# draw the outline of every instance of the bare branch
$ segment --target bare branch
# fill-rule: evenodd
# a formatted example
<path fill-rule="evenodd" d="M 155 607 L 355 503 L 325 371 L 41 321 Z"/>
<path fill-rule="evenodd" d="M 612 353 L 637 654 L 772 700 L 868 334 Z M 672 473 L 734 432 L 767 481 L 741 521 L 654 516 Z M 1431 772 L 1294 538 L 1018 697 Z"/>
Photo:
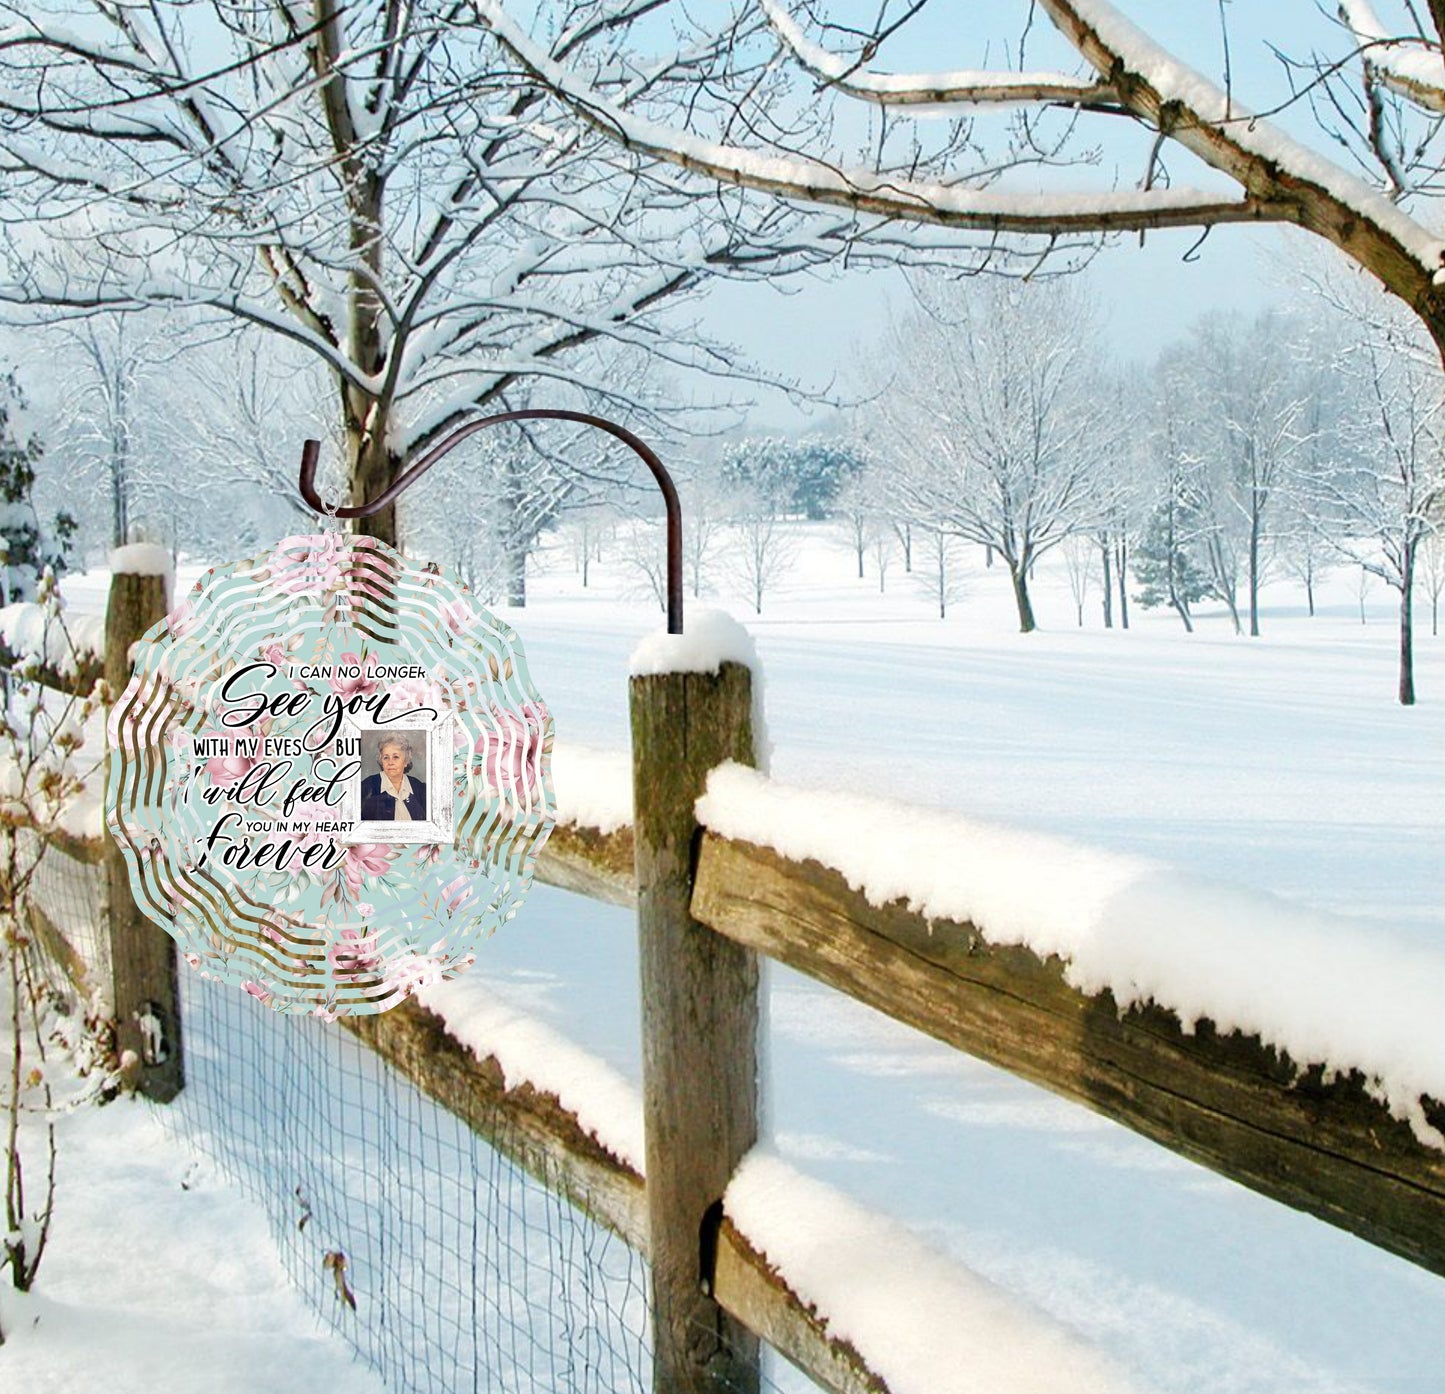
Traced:
<path fill-rule="evenodd" d="M 1298 214 L 1289 200 L 1229 199 L 1192 189 L 1150 190 L 1055 195 L 1002 193 L 958 183 L 913 181 L 860 169 L 844 169 L 803 154 L 784 156 L 698 139 L 684 131 L 662 127 L 623 111 L 580 77 L 554 62 L 509 19 L 498 0 L 476 0 L 477 6 L 501 41 L 528 70 L 555 91 L 592 128 L 633 152 L 665 161 L 723 182 L 799 200 L 842 207 L 879 216 L 982 231 L 1046 234 L 1088 231 L 1122 231 L 1231 222 L 1294 221 Z"/>
<path fill-rule="evenodd" d="M 819 84 L 878 105 L 972 105 L 1026 102 L 1048 105 L 1102 107 L 1117 105 L 1117 96 L 1110 84 L 1102 79 L 1085 81 L 1059 73 L 1035 72 L 977 71 L 900 75 L 876 73 L 848 61 L 810 42 L 800 27 L 776 0 L 759 0 L 781 42 L 804 69 L 819 79 Z"/>

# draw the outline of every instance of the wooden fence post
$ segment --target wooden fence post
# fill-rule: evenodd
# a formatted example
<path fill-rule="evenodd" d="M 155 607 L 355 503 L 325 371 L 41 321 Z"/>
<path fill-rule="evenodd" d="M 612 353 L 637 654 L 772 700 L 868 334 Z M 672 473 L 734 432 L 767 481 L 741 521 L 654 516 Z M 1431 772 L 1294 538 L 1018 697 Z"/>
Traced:
<path fill-rule="evenodd" d="M 139 1062 L 138 1091 L 159 1102 L 171 1101 L 182 1089 L 183 1075 L 175 942 L 168 933 L 142 915 L 134 901 L 127 869 L 119 847 L 107 838 L 106 862 L 109 902 L 112 1007 L 117 1025 L 117 1053 L 132 1051 Z M 106 618 L 104 674 L 113 701 L 119 699 L 131 677 L 130 651 L 133 644 L 170 610 L 167 576 L 117 572 L 112 578 Z"/>
<path fill-rule="evenodd" d="M 750 670 L 729 661 L 717 673 L 681 672 L 634 676 L 630 688 L 641 980 L 646 1161 L 654 1346 L 653 1394 L 754 1393 L 759 1383 L 757 1338 L 723 1311 L 711 1296 L 721 1197 L 737 1164 L 756 1139 L 758 1122 L 758 968 L 756 956 L 691 919 L 690 905 L 700 833 L 693 810 L 710 770 L 725 760 L 754 764 Z"/>

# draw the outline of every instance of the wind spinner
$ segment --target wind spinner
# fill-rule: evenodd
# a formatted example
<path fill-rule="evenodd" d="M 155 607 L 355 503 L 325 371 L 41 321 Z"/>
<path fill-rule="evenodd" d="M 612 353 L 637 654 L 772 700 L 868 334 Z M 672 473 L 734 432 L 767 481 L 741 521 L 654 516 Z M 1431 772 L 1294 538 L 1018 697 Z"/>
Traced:
<path fill-rule="evenodd" d="M 380 1012 L 471 964 L 481 942 L 522 908 L 539 851 L 556 821 L 550 774 L 552 719 L 530 679 L 518 633 L 489 613 L 446 568 L 416 565 L 377 539 L 339 532 L 335 520 L 377 513 L 466 435 L 500 421 L 557 417 L 598 426 L 632 446 L 657 474 L 669 506 L 669 571 L 678 571 L 670 628 L 681 629 L 681 568 L 675 491 L 653 452 L 621 427 L 585 414 L 537 410 L 502 414 L 464 425 L 365 506 L 327 510 L 313 488 L 318 445 L 307 441 L 301 468 L 301 494 L 331 525 L 313 534 L 290 537 L 256 557 L 208 570 L 188 595 L 136 645 L 132 679 L 110 714 L 106 821 L 124 856 L 137 907 L 174 937 L 189 966 L 242 989 L 277 1011 L 335 1015 Z"/>

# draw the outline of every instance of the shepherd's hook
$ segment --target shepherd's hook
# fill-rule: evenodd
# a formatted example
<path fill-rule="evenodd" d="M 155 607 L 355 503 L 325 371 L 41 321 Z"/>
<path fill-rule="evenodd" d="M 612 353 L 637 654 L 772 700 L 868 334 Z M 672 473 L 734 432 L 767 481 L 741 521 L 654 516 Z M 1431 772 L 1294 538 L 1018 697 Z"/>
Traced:
<path fill-rule="evenodd" d="M 599 428 L 630 447 L 646 464 L 658 482 L 665 503 L 667 530 L 667 632 L 683 634 L 683 579 L 680 505 L 675 485 L 658 456 L 634 433 L 604 418 L 585 413 L 550 409 L 529 409 L 496 414 L 464 424 L 437 443 L 418 460 L 399 473 L 388 488 L 375 499 L 361 505 L 336 508 L 333 516 L 346 519 L 371 517 L 396 500 L 401 493 L 466 437 L 492 425 L 525 420 L 565 420 Z M 321 443 L 308 439 L 303 446 L 299 486 L 303 500 L 314 510 L 331 512 L 319 497 L 314 482 Z"/>

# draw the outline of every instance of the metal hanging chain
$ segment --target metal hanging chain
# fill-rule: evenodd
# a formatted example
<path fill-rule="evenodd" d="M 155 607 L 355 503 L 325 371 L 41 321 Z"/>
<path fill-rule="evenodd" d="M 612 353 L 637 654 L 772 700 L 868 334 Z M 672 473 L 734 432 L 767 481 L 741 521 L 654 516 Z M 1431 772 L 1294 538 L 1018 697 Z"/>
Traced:
<path fill-rule="evenodd" d="M 374 499 L 364 504 L 339 508 L 321 499 L 314 485 L 320 442 L 308 439 L 303 446 L 299 485 L 300 493 L 308 505 L 333 520 L 371 517 L 393 502 L 425 472 L 463 440 L 482 429 L 503 423 L 530 420 L 563 420 L 595 427 L 621 441 L 643 460 L 658 482 L 665 504 L 667 532 L 667 632 L 683 634 L 683 571 L 680 503 L 674 483 L 658 456 L 634 433 L 600 416 L 565 410 L 529 409 L 496 414 L 473 421 L 456 429 L 397 475 L 389 487 Z"/>

